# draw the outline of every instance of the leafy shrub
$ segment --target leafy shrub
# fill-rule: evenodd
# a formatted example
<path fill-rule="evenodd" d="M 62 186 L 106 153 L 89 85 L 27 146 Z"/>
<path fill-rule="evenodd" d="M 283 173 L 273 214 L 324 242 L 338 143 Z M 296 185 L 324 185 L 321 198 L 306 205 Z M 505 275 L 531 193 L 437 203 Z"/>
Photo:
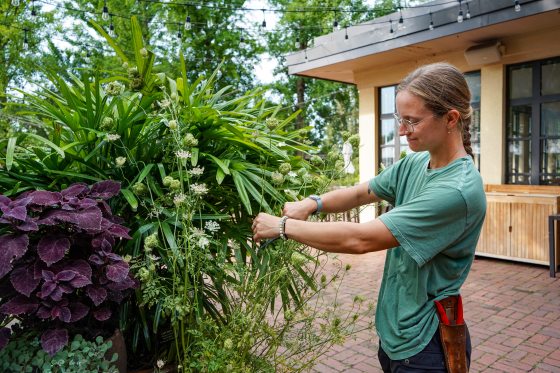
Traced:
<path fill-rule="evenodd" d="M 129 239 L 128 229 L 121 225 L 120 219 L 113 215 L 106 200 L 118 194 L 120 189 L 119 183 L 112 181 L 101 181 L 89 187 L 85 184 L 74 184 L 60 192 L 40 191 L 26 192 L 13 199 L 0 195 L 0 248 L 0 277 L 2 292 L 0 303 L 0 313 L 18 318 L 23 326 L 32 326 L 44 330 L 41 336 L 41 346 L 52 356 L 68 342 L 68 327 L 77 328 L 83 327 L 113 331 L 103 323 L 110 319 L 116 305 L 124 299 L 126 291 L 137 285 L 129 271 L 129 264 L 113 251 L 113 246 L 122 238 Z"/>
<path fill-rule="evenodd" d="M 216 90 L 218 72 L 191 82 L 186 79 L 188 67 L 182 57 L 180 72 L 153 73 L 155 56 L 143 43 L 139 24 L 133 16 L 132 22 L 136 61 L 132 60 L 109 38 L 123 66 L 103 77 L 98 73 L 74 77 L 69 81 L 50 74 L 51 88 L 26 94 L 25 112 L 40 124 L 40 132 L 29 131 L 0 141 L 0 186 L 10 195 L 26 190 L 93 180 L 120 180 L 122 193 L 111 200 L 112 208 L 129 223 L 132 239 L 118 249 L 120 254 L 131 256 L 131 270 L 141 282 L 133 297 L 121 304 L 120 326 L 128 342 L 130 367 L 154 365 L 158 358 L 181 366 L 184 371 L 261 371 L 279 366 L 293 372 L 290 359 L 279 359 L 289 335 L 291 351 L 299 351 L 297 341 L 306 341 L 305 356 L 292 354 L 294 360 L 311 361 L 318 348 L 338 339 L 329 334 L 315 335 L 311 329 L 322 316 L 307 306 L 323 288 L 319 283 L 321 254 L 291 242 L 277 241 L 264 249 L 252 242 L 251 222 L 259 211 L 278 213 L 283 204 L 323 190 L 330 178 L 340 173 L 340 154 L 333 153 L 326 159 L 311 155 L 305 137 L 310 128 L 295 129 L 291 123 L 298 114 L 267 102 L 261 89 L 239 94 L 230 87 Z M 290 330 L 295 327 L 305 331 L 305 337 Z M 304 318 L 283 318 L 285 312 Z M 344 324 L 337 324 L 337 332 Z"/>
<path fill-rule="evenodd" d="M 5 373 L 41 372 L 46 373 L 96 373 L 100 372 L 111 373 L 119 373 L 113 363 L 119 358 L 115 352 L 108 360 L 106 355 L 112 344 L 111 340 L 104 343 L 103 338 L 99 337 L 94 341 L 87 341 L 80 334 L 76 334 L 70 344 L 51 356 L 41 349 L 39 338 L 28 333 L 10 341 L 4 349 L 0 351 L 0 370 Z"/>

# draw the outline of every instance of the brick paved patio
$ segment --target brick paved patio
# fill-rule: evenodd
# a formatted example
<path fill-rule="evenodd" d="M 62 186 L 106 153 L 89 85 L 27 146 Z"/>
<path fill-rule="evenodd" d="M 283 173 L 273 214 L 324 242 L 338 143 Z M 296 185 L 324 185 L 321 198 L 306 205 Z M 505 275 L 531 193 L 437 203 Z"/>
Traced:
<path fill-rule="evenodd" d="M 503 261 L 485 258 L 477 258 L 462 291 L 465 305 L 465 318 L 469 326 L 473 347 L 471 372 L 502 372 L 506 373 L 527 372 L 560 372 L 560 278 L 550 278 L 548 267 Z M 356 333 L 355 338 L 349 338 L 344 345 L 333 347 L 314 368 L 314 372 L 376 373 L 381 371 L 377 358 L 378 340 L 374 331 Z M 354 296 L 361 295 L 368 299 L 376 300 L 380 284 L 385 253 L 381 252 L 359 256 L 345 255 L 337 256 L 344 262 L 352 266 L 345 279 L 338 300 L 342 308 L 347 304 L 351 304 Z M 374 309 L 367 315 L 369 319 L 373 318 Z"/>

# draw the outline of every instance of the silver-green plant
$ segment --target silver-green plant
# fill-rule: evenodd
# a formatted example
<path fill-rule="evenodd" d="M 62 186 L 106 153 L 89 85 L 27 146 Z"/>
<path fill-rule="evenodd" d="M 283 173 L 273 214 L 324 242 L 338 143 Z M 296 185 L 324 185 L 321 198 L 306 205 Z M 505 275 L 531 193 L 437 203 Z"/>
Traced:
<path fill-rule="evenodd" d="M 96 373 L 101 372 L 118 373 L 115 363 L 118 358 L 117 352 L 110 356 L 106 356 L 112 345 L 111 341 L 104 341 L 100 336 L 94 341 L 88 341 L 76 334 L 70 344 L 58 352 L 52 357 L 42 349 L 39 338 L 35 335 L 28 333 L 9 342 L 0 352 L 0 371 L 7 373 L 22 373 L 26 372 L 33 373 L 37 372 L 48 373 Z"/>

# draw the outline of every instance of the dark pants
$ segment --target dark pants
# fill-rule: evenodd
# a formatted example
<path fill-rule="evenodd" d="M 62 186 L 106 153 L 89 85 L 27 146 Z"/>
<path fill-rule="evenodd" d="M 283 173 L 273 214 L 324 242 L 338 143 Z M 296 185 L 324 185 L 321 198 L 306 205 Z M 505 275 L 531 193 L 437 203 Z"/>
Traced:
<path fill-rule="evenodd" d="M 406 359 L 400 360 L 391 360 L 380 346 L 378 353 L 378 358 L 384 373 L 406 373 L 435 372 L 447 373 L 443 352 L 443 348 L 438 329 L 426 347 L 419 353 Z M 470 367 L 471 347 L 470 335 L 467 328 L 467 366 Z"/>

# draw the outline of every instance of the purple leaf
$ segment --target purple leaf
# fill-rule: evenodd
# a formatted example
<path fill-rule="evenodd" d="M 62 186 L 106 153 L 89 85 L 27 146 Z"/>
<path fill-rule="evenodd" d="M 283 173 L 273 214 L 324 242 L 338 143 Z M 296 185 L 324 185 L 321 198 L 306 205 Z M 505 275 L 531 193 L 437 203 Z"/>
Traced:
<path fill-rule="evenodd" d="M 0 208 L 6 206 L 7 206 L 11 203 L 11 199 L 3 195 L 0 195 Z"/>
<path fill-rule="evenodd" d="M 132 288 L 136 288 L 137 286 L 136 282 L 132 279 L 129 276 L 122 281 L 120 282 L 114 282 L 107 284 L 107 288 L 113 291 L 121 291 L 126 290 Z"/>
<path fill-rule="evenodd" d="M 50 309 L 43 305 L 41 305 L 37 311 L 36 314 L 39 318 L 44 319 L 50 318 Z"/>
<path fill-rule="evenodd" d="M 93 313 L 94 318 L 98 320 L 99 321 L 105 321 L 109 319 L 111 315 L 111 310 L 107 307 L 103 307 L 99 309 L 96 309 Z"/>
<path fill-rule="evenodd" d="M 92 300 L 95 305 L 95 306 L 99 306 L 107 297 L 107 292 L 104 288 L 100 287 L 92 286 L 88 286 L 86 290 L 88 297 Z"/>
<path fill-rule="evenodd" d="M 96 183 L 92 186 L 90 192 L 89 196 L 95 198 L 107 199 L 111 197 L 115 196 L 119 193 L 120 189 L 120 183 L 115 181 L 109 180 L 105 180 Z"/>
<path fill-rule="evenodd" d="M 11 336 L 11 331 L 9 328 L 5 327 L 4 327 L 0 329 L 0 351 L 8 344 L 10 336 Z"/>
<path fill-rule="evenodd" d="M 128 233 L 129 229 L 117 224 L 113 224 L 109 229 L 109 232 L 113 235 L 117 237 L 128 239 L 132 239 L 131 238 Z"/>
<path fill-rule="evenodd" d="M 94 206 L 83 210 L 77 211 L 54 210 L 46 214 L 46 216 L 37 223 L 42 224 L 49 224 L 49 221 L 53 219 L 56 221 L 74 224 L 80 229 L 89 230 L 99 230 L 101 226 L 101 221 L 102 215 L 101 211 L 98 207 Z"/>
<path fill-rule="evenodd" d="M 111 248 L 114 246 L 115 242 L 114 237 L 109 234 L 104 232 L 94 237 L 91 242 L 93 248 L 100 249 L 104 251 L 111 251 Z"/>
<path fill-rule="evenodd" d="M 31 198 L 31 203 L 36 205 L 43 206 L 50 206 L 55 205 L 62 202 L 62 194 L 57 192 L 41 191 L 34 191 L 27 195 L 28 198 Z"/>
<path fill-rule="evenodd" d="M 56 320 L 57 318 L 66 323 L 71 322 L 71 312 L 69 308 L 65 305 L 64 304 L 62 305 L 57 305 L 52 308 L 50 312 L 50 316 L 52 320 Z"/>
<path fill-rule="evenodd" d="M 85 209 L 91 207 L 97 206 L 98 204 L 96 200 L 89 198 L 86 198 L 79 200 L 79 205 L 80 209 Z"/>
<path fill-rule="evenodd" d="M 75 288 L 81 288 L 85 286 L 89 285 L 92 283 L 91 280 L 84 276 L 79 274 L 75 274 L 77 275 L 70 281 L 70 285 L 71 285 Z"/>
<path fill-rule="evenodd" d="M 12 261 L 20 258 L 26 253 L 29 243 L 29 236 L 25 235 L 8 235 L 0 236 L 0 279 L 4 277 L 12 268 Z"/>
<path fill-rule="evenodd" d="M 10 218 L 22 221 L 25 221 L 27 218 L 27 208 L 24 206 L 18 206 L 11 208 L 8 207 L 1 210 L 4 212 L 3 218 Z"/>
<path fill-rule="evenodd" d="M 64 270 L 60 272 L 55 276 L 55 281 L 59 282 L 60 281 L 66 281 L 66 282 L 70 281 L 76 277 L 77 273 L 77 272 L 70 270 Z"/>
<path fill-rule="evenodd" d="M 48 353 L 52 357 L 68 343 L 68 331 L 65 329 L 51 329 L 44 332 L 41 337 L 41 345 L 44 351 Z"/>
<path fill-rule="evenodd" d="M 80 302 L 76 302 L 69 305 L 69 306 L 71 310 L 71 318 L 69 322 L 75 322 L 80 320 L 85 317 L 88 313 L 89 311 L 89 307 Z"/>
<path fill-rule="evenodd" d="M 34 265 L 28 265 L 30 266 L 21 267 L 14 269 L 10 275 L 10 280 L 15 290 L 24 295 L 30 297 L 32 292 L 36 289 L 40 282 L 40 278 L 34 278 Z"/>
<path fill-rule="evenodd" d="M 36 222 L 32 218 L 28 218 L 26 221 L 21 224 L 17 225 L 16 228 L 17 229 L 21 231 L 28 232 L 33 231 L 37 231 L 40 229 L 39 228 Z"/>
<path fill-rule="evenodd" d="M 110 207 L 106 201 L 102 200 L 98 202 L 98 205 L 102 212 L 104 217 L 111 217 L 115 218 L 112 215 L 112 211 Z"/>
<path fill-rule="evenodd" d="M 53 293 L 57 287 L 56 283 L 52 281 L 46 281 L 42 286 L 41 291 L 36 295 L 42 299 L 45 299 Z M 55 296 L 57 296 L 56 293 Z"/>
<path fill-rule="evenodd" d="M 29 313 L 33 312 L 37 309 L 38 305 L 37 303 L 22 295 L 18 295 L 13 298 L 0 306 L 0 312 L 4 314 L 13 315 L 17 315 Z"/>
<path fill-rule="evenodd" d="M 84 260 L 83 259 L 79 259 L 71 262 L 65 267 L 67 269 L 75 272 L 81 276 L 85 277 L 89 280 L 91 280 L 92 272 L 91 266 Z"/>
<path fill-rule="evenodd" d="M 42 237 L 39 241 L 37 245 L 37 251 L 41 259 L 49 266 L 61 260 L 70 248 L 70 240 L 62 236 L 48 235 Z"/>
<path fill-rule="evenodd" d="M 74 183 L 67 188 L 61 191 L 62 196 L 66 198 L 75 197 L 85 194 L 88 190 L 88 186 L 84 183 Z"/>
<path fill-rule="evenodd" d="M 89 258 L 88 260 L 93 264 L 99 266 L 103 264 L 104 264 L 104 262 L 99 255 L 95 254 L 92 254 Z"/>
<path fill-rule="evenodd" d="M 129 269 L 128 263 L 121 261 L 122 262 L 117 262 L 107 266 L 106 269 L 106 275 L 108 279 L 114 282 L 120 282 L 124 280 L 128 275 Z"/>

